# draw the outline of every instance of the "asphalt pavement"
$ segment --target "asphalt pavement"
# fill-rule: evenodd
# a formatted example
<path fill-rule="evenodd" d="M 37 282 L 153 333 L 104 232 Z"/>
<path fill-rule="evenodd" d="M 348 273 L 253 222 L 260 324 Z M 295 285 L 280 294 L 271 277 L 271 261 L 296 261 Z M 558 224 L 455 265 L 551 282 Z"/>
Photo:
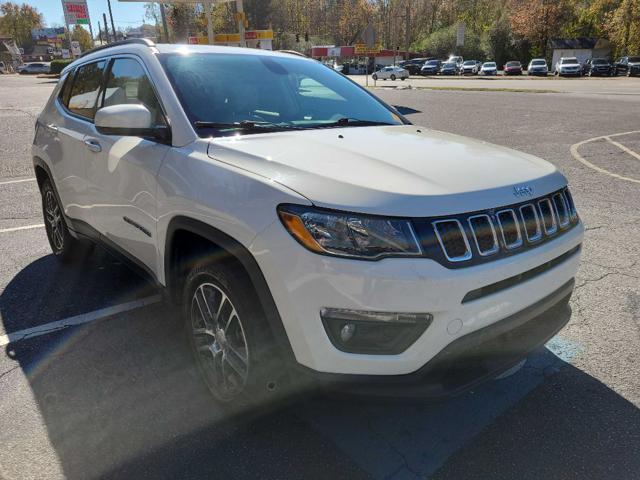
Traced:
<path fill-rule="evenodd" d="M 194 370 L 176 313 L 160 302 L 153 288 L 99 248 L 81 265 L 60 265 L 51 256 L 43 228 L 38 193 L 29 156 L 35 118 L 55 85 L 47 79 L 0 74 L 0 365 L 0 478 L 196 478 L 493 479 L 636 479 L 640 464 L 640 79 L 590 79 L 560 80 L 563 89 L 523 85 L 525 92 L 448 90 L 421 88 L 394 89 L 379 85 L 371 91 L 402 110 L 413 123 L 523 150 L 553 162 L 567 175 L 580 214 L 586 226 L 583 260 L 572 302 L 573 316 L 566 328 L 514 375 L 485 385 L 455 399 L 438 403 L 387 401 L 314 394 L 277 408 L 233 414 L 213 404 Z M 474 80 L 437 80 L 439 87 L 452 88 Z M 561 93 L 532 93 L 544 89 Z M 540 85 L 555 81 L 540 79 Z"/>

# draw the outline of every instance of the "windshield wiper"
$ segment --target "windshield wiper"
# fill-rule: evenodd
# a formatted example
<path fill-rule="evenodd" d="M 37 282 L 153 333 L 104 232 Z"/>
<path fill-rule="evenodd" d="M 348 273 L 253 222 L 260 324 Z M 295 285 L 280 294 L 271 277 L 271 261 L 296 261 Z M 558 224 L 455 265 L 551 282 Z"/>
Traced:
<path fill-rule="evenodd" d="M 327 127 L 331 127 L 335 126 L 339 127 L 354 126 L 373 126 L 398 125 L 394 123 L 370 120 L 363 120 L 354 118 L 344 117 L 335 121 L 320 125 L 319 126 Z"/>
<path fill-rule="evenodd" d="M 199 121 L 192 122 L 195 128 L 231 129 L 236 129 L 248 131 L 273 131 L 300 128 L 294 125 L 284 124 L 280 124 L 269 122 L 265 122 L 244 120 L 239 122 L 221 122 Z"/>

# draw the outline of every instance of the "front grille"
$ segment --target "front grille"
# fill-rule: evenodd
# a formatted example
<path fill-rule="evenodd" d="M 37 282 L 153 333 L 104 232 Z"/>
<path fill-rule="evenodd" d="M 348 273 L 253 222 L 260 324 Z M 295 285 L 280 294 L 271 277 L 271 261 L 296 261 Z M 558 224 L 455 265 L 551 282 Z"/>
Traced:
<path fill-rule="evenodd" d="M 521 252 L 541 244 L 565 232 L 578 223 L 578 218 L 570 192 L 566 188 L 536 199 L 504 207 L 496 211 L 492 210 L 480 211 L 446 217 L 412 220 L 426 255 L 449 268 L 460 268 L 498 259 Z"/>

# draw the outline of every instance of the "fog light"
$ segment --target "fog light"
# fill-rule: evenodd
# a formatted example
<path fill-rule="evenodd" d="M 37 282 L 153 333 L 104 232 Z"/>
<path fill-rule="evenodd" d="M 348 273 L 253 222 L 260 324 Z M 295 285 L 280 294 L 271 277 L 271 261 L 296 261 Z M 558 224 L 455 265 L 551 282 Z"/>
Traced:
<path fill-rule="evenodd" d="M 342 328 L 340 332 L 340 336 L 341 340 L 345 343 L 349 342 L 355 333 L 356 329 L 355 325 L 351 323 L 346 323 Z"/>
<path fill-rule="evenodd" d="M 379 312 L 331 308 L 323 308 L 320 313 L 323 324 L 330 340 L 335 347 L 342 351 L 353 353 L 384 354 L 396 354 L 401 353 L 417 340 L 432 322 L 433 318 L 430 313 Z"/>

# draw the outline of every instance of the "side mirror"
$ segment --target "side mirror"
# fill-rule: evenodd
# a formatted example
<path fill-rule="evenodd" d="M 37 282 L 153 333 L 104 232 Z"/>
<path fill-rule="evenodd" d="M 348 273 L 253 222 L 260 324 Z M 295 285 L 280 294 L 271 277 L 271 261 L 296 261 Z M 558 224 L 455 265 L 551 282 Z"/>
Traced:
<path fill-rule="evenodd" d="M 138 136 L 146 134 L 150 131 L 152 126 L 151 119 L 151 113 L 145 106 L 137 104 L 121 104 L 100 108 L 95 115 L 94 122 L 97 130 L 101 133 L 109 135 L 125 135 Z"/>

